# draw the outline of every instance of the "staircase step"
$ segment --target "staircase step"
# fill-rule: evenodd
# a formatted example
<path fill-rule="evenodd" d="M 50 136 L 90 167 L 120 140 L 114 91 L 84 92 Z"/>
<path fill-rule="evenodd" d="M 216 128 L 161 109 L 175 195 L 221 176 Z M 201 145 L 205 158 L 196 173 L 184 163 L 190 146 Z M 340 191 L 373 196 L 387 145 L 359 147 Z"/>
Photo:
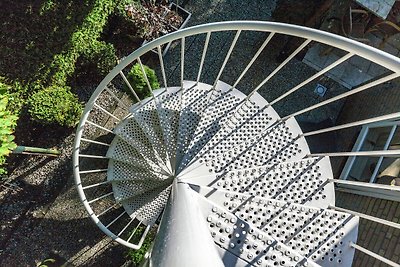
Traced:
<path fill-rule="evenodd" d="M 207 84 L 191 82 L 184 81 L 183 87 L 185 88 L 182 94 L 181 111 L 179 119 L 179 127 L 177 144 L 176 151 L 176 158 L 177 156 L 176 164 L 180 164 L 191 141 L 198 125 L 204 110 L 207 106 L 207 101 L 209 98 L 212 90 L 212 86 Z"/>
<path fill-rule="evenodd" d="M 115 127 L 114 132 L 117 136 L 123 140 L 128 144 L 134 148 L 142 157 L 148 161 L 152 161 L 156 164 L 162 162 L 162 158 L 156 153 L 152 146 L 152 145 L 148 139 L 147 134 L 143 132 L 137 121 L 132 117 L 128 117 L 121 122 Z"/>
<path fill-rule="evenodd" d="M 204 103 L 206 107 L 202 113 L 191 139 L 188 147 L 185 152 L 185 156 L 179 169 L 182 170 L 190 161 L 207 143 L 221 128 L 229 117 L 234 113 L 246 96 L 242 93 L 224 82 L 218 81 L 215 88 L 209 96 L 210 99 L 203 99 Z"/>
<path fill-rule="evenodd" d="M 159 104 L 154 101 L 154 99 L 150 98 L 151 99 L 138 106 L 131 107 L 130 111 L 132 114 L 133 119 L 134 119 L 145 134 L 148 140 L 151 144 L 154 151 L 162 160 L 165 164 L 169 164 L 169 159 L 167 155 L 166 146 L 164 142 L 164 136 L 163 129 L 160 123 L 160 116 L 161 108 Z M 163 93 L 163 90 L 159 90 L 154 92 L 155 96 Z"/>
<path fill-rule="evenodd" d="M 166 179 L 170 177 L 170 176 L 161 173 L 157 173 L 147 169 L 133 166 L 127 163 L 110 159 L 109 162 L 107 172 L 107 181 L 125 181 L 144 180 L 148 179 L 152 180 L 161 181 Z"/>
<path fill-rule="evenodd" d="M 228 148 L 231 148 L 250 139 L 255 139 L 280 119 L 279 115 L 276 112 L 268 103 L 268 102 L 257 93 L 253 94 L 247 101 L 240 105 L 234 114 L 230 116 L 226 123 L 197 154 L 195 158 L 203 157 L 207 157 L 207 155 L 215 156 L 216 157 Z"/>
<path fill-rule="evenodd" d="M 165 91 L 157 96 L 156 98 L 160 106 L 159 119 L 160 117 L 160 125 L 162 129 L 164 137 L 164 142 L 166 146 L 167 153 L 170 160 L 171 169 L 175 169 L 176 161 L 176 153 L 179 123 L 180 114 L 182 106 L 181 102 L 182 94 L 181 87 L 169 87 L 167 92 Z"/>
<path fill-rule="evenodd" d="M 273 238 L 252 224 L 242 220 L 226 209 L 216 204 L 202 196 L 198 195 L 200 207 L 202 211 L 214 241 L 217 245 L 251 265 L 256 266 L 319 266 L 303 256 L 289 247 Z M 235 266 L 234 262 L 228 266 Z"/>
<path fill-rule="evenodd" d="M 333 183 L 329 183 L 328 179 L 334 178 L 328 157 L 320 158 L 315 157 L 288 163 L 277 164 L 271 167 L 267 166 L 213 174 L 205 176 L 191 177 L 190 174 L 179 176 L 181 180 L 195 185 L 206 186 L 233 192 L 241 193 L 289 202 L 324 208 L 335 204 L 334 187 Z"/>
<path fill-rule="evenodd" d="M 114 194 L 114 197 L 117 203 L 119 203 L 146 193 L 151 192 L 160 188 L 166 188 L 172 183 L 172 179 L 168 179 L 160 181 L 148 179 L 144 180 L 137 180 L 115 181 L 112 182 L 112 186 Z"/>
<path fill-rule="evenodd" d="M 162 165 L 161 166 L 157 164 L 150 160 L 146 159 L 142 157 L 141 153 L 128 143 L 122 139 L 116 136 L 111 143 L 106 155 L 108 158 L 116 161 L 120 161 L 132 165 L 130 166 L 136 167 L 150 171 L 158 173 L 163 173 L 167 174 L 164 169 Z"/>
<path fill-rule="evenodd" d="M 255 226 L 269 236 L 282 243 L 288 246 L 294 251 L 311 260 L 323 266 L 336 266 L 340 263 L 351 265 L 352 259 L 354 255 L 354 250 L 350 246 L 350 242 L 356 242 L 359 217 L 348 214 L 327 209 L 317 208 L 259 197 L 256 197 L 245 194 L 231 192 L 223 190 L 217 190 L 207 187 L 194 187 L 194 189 L 213 203 L 220 206 L 229 211 L 239 218 Z"/>
<path fill-rule="evenodd" d="M 166 203 L 170 194 L 171 186 L 166 187 L 168 188 L 159 188 L 152 191 L 134 197 L 121 202 L 126 212 L 133 218 L 135 217 L 144 224 L 148 225 L 152 225 L 156 222 Z"/>
<path fill-rule="evenodd" d="M 223 172 L 248 168 L 252 168 L 262 166 L 272 166 L 284 162 L 291 162 L 299 160 L 303 158 L 310 153 L 307 143 L 304 137 L 298 137 L 301 132 L 301 130 L 294 118 L 292 118 L 284 122 L 279 123 L 268 129 L 261 135 L 254 138 L 238 140 L 236 146 L 223 147 L 221 150 L 212 149 L 209 153 L 194 159 L 190 165 L 185 170 L 181 172 L 183 176 L 192 172 L 192 176 L 206 175 L 208 173 L 212 173 Z"/>

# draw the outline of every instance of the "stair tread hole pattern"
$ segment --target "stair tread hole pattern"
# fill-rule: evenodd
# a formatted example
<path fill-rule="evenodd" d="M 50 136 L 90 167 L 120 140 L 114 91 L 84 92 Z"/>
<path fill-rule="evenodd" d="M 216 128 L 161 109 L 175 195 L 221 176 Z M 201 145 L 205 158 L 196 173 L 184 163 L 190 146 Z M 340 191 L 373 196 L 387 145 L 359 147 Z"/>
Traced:
<path fill-rule="evenodd" d="M 114 195 L 117 202 L 120 202 L 125 200 L 153 190 L 167 184 L 166 182 L 147 179 L 148 180 L 138 181 L 116 181 L 112 183 Z M 168 185 L 170 184 L 169 182 Z"/>
<path fill-rule="evenodd" d="M 301 161 L 294 164 L 284 164 L 277 168 L 262 167 L 255 169 L 229 172 L 221 175 L 217 175 L 218 178 L 212 186 L 218 188 L 234 192 L 250 194 L 251 195 L 280 200 L 295 203 L 304 204 L 312 200 L 319 200 L 323 201 L 327 197 L 325 192 L 321 188 L 326 182 L 327 177 L 323 177 L 318 163 L 319 159 Z"/>
<path fill-rule="evenodd" d="M 136 109 L 132 110 L 133 117 L 137 122 L 140 126 L 148 139 L 152 145 L 153 149 L 164 162 L 167 158 L 166 147 L 164 143 L 164 135 L 163 130 L 160 124 L 160 120 L 158 110 L 160 109 L 156 107 L 154 100 L 150 100 L 143 105 Z"/>
<path fill-rule="evenodd" d="M 311 261 L 307 261 L 304 257 L 297 253 L 287 246 L 277 241 L 260 230 L 221 208 L 214 206 L 210 203 L 207 207 L 203 203 L 203 213 L 206 217 L 207 223 L 213 239 L 216 244 L 249 263 L 258 266 L 315 266 Z"/>
<path fill-rule="evenodd" d="M 177 157 L 181 160 L 185 152 L 188 147 L 190 142 L 193 138 L 193 135 L 200 120 L 203 112 L 207 105 L 207 100 L 210 93 L 210 89 L 205 89 L 198 86 L 186 89 L 185 90 L 182 95 L 182 108 L 181 115 L 179 119 L 179 129 L 177 147 Z"/>
<path fill-rule="evenodd" d="M 298 139 L 294 137 L 289 128 L 283 122 L 269 129 L 259 138 L 251 139 L 247 139 L 243 136 L 243 142 L 237 146 L 226 151 L 218 153 L 218 156 L 211 153 L 204 156 L 205 163 L 210 166 L 210 171 L 215 172 L 229 171 L 266 165 L 272 165 L 284 162 L 300 159 L 304 157 L 303 148 Z"/>
<path fill-rule="evenodd" d="M 170 157 L 174 157 L 176 153 L 178 128 L 179 128 L 179 117 L 181 106 L 181 98 L 179 90 L 178 92 L 174 92 L 169 94 L 160 94 L 157 98 L 161 104 L 161 109 L 159 113 L 160 119 L 160 126 L 162 127 L 166 145 L 166 149 Z"/>
<path fill-rule="evenodd" d="M 264 106 L 262 107 L 258 105 L 253 101 L 246 101 L 229 119 L 223 129 L 217 132 L 198 155 L 211 154 L 217 156 L 228 148 L 233 147 L 251 138 L 254 138 L 267 130 L 272 124 L 275 121 L 279 118 L 271 107 Z"/>
<path fill-rule="evenodd" d="M 228 91 L 229 92 L 213 92 L 215 95 L 219 94 L 219 96 L 215 96 L 208 106 L 201 118 L 188 148 L 186 152 L 186 155 L 182 162 L 181 169 L 190 162 L 193 157 L 197 155 L 197 154 L 207 143 L 221 128 L 224 123 L 225 123 L 229 116 L 233 115 L 234 112 L 242 99 Z"/>
<path fill-rule="evenodd" d="M 343 233 L 342 229 L 351 216 L 347 214 L 330 210 L 310 207 L 273 200 L 268 200 L 256 197 L 242 196 L 231 194 L 225 194 L 225 200 L 223 205 L 241 219 L 247 221 L 277 240 L 289 246 L 295 251 L 308 258 L 314 253 L 321 254 L 322 246 L 325 247 L 323 254 L 328 251 L 337 256 L 336 260 L 340 260 L 341 249 L 337 249 L 340 238 L 336 235 Z M 316 260 L 315 256 L 312 260 Z"/>
<path fill-rule="evenodd" d="M 128 214 L 133 218 L 136 217 L 140 221 L 147 225 L 152 225 L 155 223 L 163 209 L 168 199 L 171 188 L 171 186 L 164 188 L 159 188 L 147 193 L 145 193 L 122 202 L 123 205 Z"/>
<path fill-rule="evenodd" d="M 135 167 L 130 164 L 124 162 L 111 160 L 110 159 L 109 163 L 107 179 L 110 181 L 127 181 L 144 180 L 148 179 L 161 181 L 169 177 L 168 176 L 153 172 L 153 171 L 145 168 Z"/>
<path fill-rule="evenodd" d="M 142 157 L 142 155 L 133 147 L 130 144 L 119 138 L 115 138 L 112 143 L 107 153 L 107 157 L 119 161 L 124 162 L 133 166 L 143 168 L 149 171 L 161 172 L 161 168 L 157 165 Z"/>
<path fill-rule="evenodd" d="M 150 142 L 147 137 L 147 135 L 143 132 L 141 128 L 134 118 L 131 117 L 124 120 L 121 125 L 116 127 L 115 134 L 135 148 L 145 158 L 150 159 L 154 159 L 154 151 Z"/>

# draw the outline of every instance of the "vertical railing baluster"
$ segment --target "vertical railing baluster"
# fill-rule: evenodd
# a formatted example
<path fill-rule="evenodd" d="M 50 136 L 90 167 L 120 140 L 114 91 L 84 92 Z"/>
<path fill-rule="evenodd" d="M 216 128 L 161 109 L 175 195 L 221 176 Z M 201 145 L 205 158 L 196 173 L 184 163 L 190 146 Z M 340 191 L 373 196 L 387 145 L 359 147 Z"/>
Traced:
<path fill-rule="evenodd" d="M 234 38 L 228 51 L 226 55 L 223 63 L 217 76 L 215 80 L 212 88 L 215 89 L 216 85 L 220 78 L 229 59 L 231 54 L 233 51 L 239 37 L 241 33 L 241 30 L 238 30 L 236 33 Z"/>
<path fill-rule="evenodd" d="M 121 121 L 121 119 L 117 117 L 113 114 L 108 111 L 96 103 L 94 103 L 94 106 L 99 109 L 106 114 L 111 117 L 117 120 L 117 121 Z"/>
<path fill-rule="evenodd" d="M 396 112 L 396 113 L 389 114 L 372 118 L 358 121 L 344 124 L 326 128 L 318 130 L 302 133 L 301 136 L 310 136 L 327 132 L 339 130 L 348 128 L 362 125 L 367 124 L 385 121 L 389 120 L 398 119 L 400 118 L 400 112 Z"/>
<path fill-rule="evenodd" d="M 137 60 L 139 64 L 144 78 L 147 86 L 154 101 L 155 101 L 155 97 L 153 92 L 153 88 L 152 88 L 147 76 L 145 69 L 139 56 L 137 59 Z"/>
<path fill-rule="evenodd" d="M 400 76 L 400 74 L 398 73 L 393 73 L 377 80 L 371 82 L 360 86 L 359 87 L 347 92 L 331 98 L 314 105 L 286 116 L 286 117 L 282 118 L 282 120 L 286 120 L 290 118 L 304 113 L 315 109 L 325 105 L 336 101 L 365 90 L 375 86 L 394 79 Z"/>
<path fill-rule="evenodd" d="M 235 88 L 240 81 L 247 72 L 251 67 L 255 61 L 259 56 L 275 34 L 274 32 L 271 32 L 268 36 L 264 42 L 260 47 L 256 53 L 243 71 L 240 75 L 236 81 L 233 85 L 232 88 Z"/>
<path fill-rule="evenodd" d="M 184 70 L 185 54 L 185 38 L 184 36 L 181 40 L 181 62 L 180 60 L 181 74 L 180 81 L 181 85 L 181 89 L 183 89 L 184 74 Z"/>
<path fill-rule="evenodd" d="M 129 111 L 129 107 L 124 104 L 111 90 L 107 87 L 105 87 L 105 91 L 107 91 L 111 96 L 111 97 L 119 103 L 121 107 L 127 111 Z"/>
<path fill-rule="evenodd" d="M 350 58 L 355 54 L 352 53 L 348 53 L 323 69 L 318 72 L 306 80 L 296 86 L 288 91 L 277 98 L 270 102 L 270 105 L 274 105 L 274 104 L 288 96 L 310 82 L 319 77 Z"/>
<path fill-rule="evenodd" d="M 370 178 L 370 183 L 374 183 L 379 170 L 381 165 L 383 161 L 383 156 L 379 157 L 378 161 Z M 389 134 L 386 142 L 383 148 L 383 150 L 387 150 L 389 147 L 394 135 L 396 131 L 397 127 L 395 124 L 394 127 L 393 125 Z"/>
<path fill-rule="evenodd" d="M 254 89 L 247 97 L 248 100 L 254 93 L 255 93 L 266 83 L 278 72 L 293 58 L 302 50 L 312 41 L 311 39 L 307 39 L 290 55 L 276 68 Z"/>
<path fill-rule="evenodd" d="M 199 82 L 202 72 L 205 59 L 208 48 L 209 43 L 211 34 L 211 32 L 207 32 L 206 38 L 204 46 L 200 63 L 198 74 L 196 81 L 196 83 L 200 83 Z"/>
<path fill-rule="evenodd" d="M 162 75 L 164 86 L 166 91 L 167 89 L 168 91 L 168 88 L 166 76 L 164 64 L 163 57 L 162 53 L 161 48 L 160 46 L 157 46 L 157 51 L 159 59 Z"/>
<path fill-rule="evenodd" d="M 137 102 L 140 102 L 141 101 L 139 97 L 138 96 L 130 83 L 124 74 L 122 70 L 119 73 L 123 79 L 125 83 L 128 87 L 131 92 L 135 98 Z"/>
<path fill-rule="evenodd" d="M 400 267 L 400 264 L 394 262 L 384 257 L 380 256 L 380 255 L 362 247 L 354 243 L 350 243 L 350 246 L 357 250 L 358 250 L 380 261 L 385 263 L 390 266 L 395 267 Z"/>

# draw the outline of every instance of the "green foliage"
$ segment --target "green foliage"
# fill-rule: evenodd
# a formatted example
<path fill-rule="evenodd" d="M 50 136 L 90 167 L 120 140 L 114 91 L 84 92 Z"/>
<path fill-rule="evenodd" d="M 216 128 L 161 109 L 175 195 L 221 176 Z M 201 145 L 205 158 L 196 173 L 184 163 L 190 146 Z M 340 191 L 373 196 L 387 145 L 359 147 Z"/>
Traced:
<path fill-rule="evenodd" d="M 0 175 L 6 174 L 6 169 L 3 167 L 6 161 L 6 157 L 8 156 L 11 151 L 17 147 L 15 143 L 13 134 L 16 123 L 18 117 L 12 114 L 8 109 L 9 96 L 7 90 L 9 87 L 0 81 Z"/>
<path fill-rule="evenodd" d="M 73 127 L 78 123 L 82 112 L 82 105 L 74 94 L 66 87 L 51 87 L 33 94 L 28 100 L 28 111 L 33 119 L 44 124 L 57 124 L 64 126 Z"/>
<path fill-rule="evenodd" d="M 150 92 L 141 68 L 139 64 L 137 62 L 131 69 L 127 76 L 128 81 L 129 81 L 139 98 L 142 99 L 146 97 L 151 96 L 151 92 Z M 152 89 L 154 90 L 159 88 L 160 87 L 157 76 L 156 75 L 154 70 L 145 65 L 143 65 L 146 75 Z M 131 96 L 133 99 L 133 94 L 132 94 L 127 86 L 124 87 Z"/>
<path fill-rule="evenodd" d="M 115 49 L 113 45 L 105 42 L 99 41 L 94 41 L 92 46 L 90 50 L 83 52 L 83 56 L 85 60 L 93 65 L 95 65 L 98 72 L 101 76 L 107 75 L 110 71 L 117 63 L 116 57 L 116 53 Z"/>
<path fill-rule="evenodd" d="M 136 250 L 129 250 L 126 255 L 127 259 L 128 258 L 136 265 L 140 264 L 143 260 L 146 253 L 149 249 L 155 238 L 156 232 L 156 228 L 152 228 L 148 233 L 140 249 Z M 132 238 L 134 240 L 139 240 L 143 234 L 146 228 L 142 226 L 137 229 Z"/>
<path fill-rule="evenodd" d="M 95 3 L 93 8 L 84 20 L 80 28 L 71 35 L 70 48 L 62 53 L 55 55 L 54 59 L 51 65 L 51 71 L 53 74 L 51 80 L 51 85 L 65 86 L 68 77 L 74 73 L 75 69 L 75 64 L 78 58 L 82 54 L 88 55 L 91 53 L 95 55 L 102 51 L 106 51 L 109 53 L 114 50 L 109 45 L 105 45 L 98 41 L 99 38 L 107 21 L 108 17 L 113 11 L 116 5 L 116 0 L 97 0 Z M 107 68 L 109 63 L 109 55 L 108 60 L 105 66 L 101 66 L 101 68 Z"/>

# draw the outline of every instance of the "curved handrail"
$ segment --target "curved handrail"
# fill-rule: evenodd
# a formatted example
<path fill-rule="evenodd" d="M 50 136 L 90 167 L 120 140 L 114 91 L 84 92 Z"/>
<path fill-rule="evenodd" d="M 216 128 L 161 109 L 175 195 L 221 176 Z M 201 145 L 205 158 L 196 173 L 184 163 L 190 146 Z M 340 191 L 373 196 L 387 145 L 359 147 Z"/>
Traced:
<path fill-rule="evenodd" d="M 81 199 L 90 216 L 103 232 L 112 237 L 117 241 L 131 248 L 136 248 L 138 247 L 118 237 L 103 225 L 92 209 L 86 198 L 81 182 L 79 170 L 79 156 L 80 144 L 83 133 L 83 128 L 87 121 L 89 115 L 98 97 L 110 82 L 130 64 L 141 56 L 154 49 L 158 49 L 161 45 L 190 36 L 201 34 L 216 32 L 227 31 L 249 31 L 270 32 L 300 37 L 336 47 L 380 65 L 397 74 L 400 75 L 400 59 L 380 50 L 347 38 L 330 33 L 305 27 L 274 22 L 248 21 L 232 21 L 230 22 L 219 22 L 196 26 L 174 32 L 166 35 L 150 42 L 133 52 L 121 61 L 102 81 L 98 86 L 87 103 L 77 129 L 76 134 L 73 153 L 73 170 L 78 192 Z"/>

